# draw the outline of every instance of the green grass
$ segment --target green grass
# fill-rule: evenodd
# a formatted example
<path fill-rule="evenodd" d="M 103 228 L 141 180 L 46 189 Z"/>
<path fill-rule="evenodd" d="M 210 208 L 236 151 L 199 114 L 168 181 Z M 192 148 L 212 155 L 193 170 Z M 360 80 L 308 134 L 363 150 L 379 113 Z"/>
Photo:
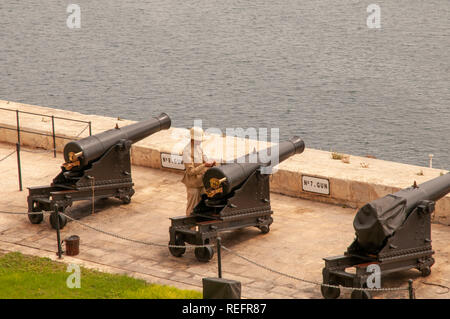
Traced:
<path fill-rule="evenodd" d="M 55 262 L 47 258 L 41 258 L 33 256 L 28 256 L 15 252 L 0 256 L 0 299 L 10 298 L 15 299 L 29 298 L 34 299 L 38 298 L 49 299 L 76 299 L 80 298 L 87 299 L 97 298 L 152 299 L 195 299 L 202 298 L 201 292 L 189 290 L 181 290 L 174 287 L 151 284 L 148 284 L 144 281 L 129 277 L 125 275 L 115 275 L 88 269 L 81 267 L 81 288 L 67 288 L 66 281 L 71 274 L 66 271 L 67 265 L 59 262 Z"/>

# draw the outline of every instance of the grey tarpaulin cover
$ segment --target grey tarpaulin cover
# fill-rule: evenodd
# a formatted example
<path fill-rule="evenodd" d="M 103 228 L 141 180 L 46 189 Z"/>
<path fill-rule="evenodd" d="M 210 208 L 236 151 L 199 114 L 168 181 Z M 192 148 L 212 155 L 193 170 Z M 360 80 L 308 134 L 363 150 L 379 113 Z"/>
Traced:
<path fill-rule="evenodd" d="M 403 223 L 406 219 L 406 199 L 392 195 L 387 195 L 389 196 L 372 201 L 361 208 L 356 215 L 353 223 L 356 233 L 358 244 L 368 252 L 376 253 L 381 249 L 384 244 L 386 239 L 394 233 Z"/>

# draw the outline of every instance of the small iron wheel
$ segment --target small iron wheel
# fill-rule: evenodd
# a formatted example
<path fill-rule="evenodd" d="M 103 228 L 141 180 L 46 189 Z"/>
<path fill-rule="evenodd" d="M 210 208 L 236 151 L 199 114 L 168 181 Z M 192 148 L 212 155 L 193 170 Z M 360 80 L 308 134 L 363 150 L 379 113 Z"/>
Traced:
<path fill-rule="evenodd" d="M 269 233 L 270 229 L 270 226 L 268 225 L 263 225 L 258 227 L 260 230 L 262 234 L 266 234 Z"/>
<path fill-rule="evenodd" d="M 131 201 L 131 196 L 127 195 L 121 198 L 123 204 L 129 204 Z"/>
<path fill-rule="evenodd" d="M 33 224 L 38 224 L 42 222 L 43 220 L 43 215 L 42 213 L 40 214 L 28 214 L 29 221 Z M 42 211 L 41 205 L 38 202 L 34 201 L 33 201 L 31 213 L 32 212 L 34 213 Z"/>
<path fill-rule="evenodd" d="M 366 291 L 357 290 L 353 290 L 351 294 L 351 299 L 372 299 L 370 292 Z"/>
<path fill-rule="evenodd" d="M 212 248 L 210 247 L 197 247 L 199 248 L 195 248 L 195 255 L 198 261 L 203 262 L 207 262 L 213 258 L 214 252 Z"/>
<path fill-rule="evenodd" d="M 431 273 L 431 267 L 427 267 L 429 266 L 425 267 L 421 269 L 420 268 L 421 274 L 422 277 L 426 277 L 430 275 Z"/>
<path fill-rule="evenodd" d="M 186 247 L 183 248 L 179 247 L 169 247 L 169 250 L 172 255 L 176 257 L 180 257 L 185 253 L 186 249 Z M 170 242 L 169 241 L 169 245 L 181 246 L 185 246 L 185 243 L 181 238 L 177 237 L 174 243 Z"/>
<path fill-rule="evenodd" d="M 28 214 L 29 221 L 33 224 L 40 224 L 43 220 L 43 215 L 42 213 L 40 214 Z"/>
<path fill-rule="evenodd" d="M 322 296 L 326 299 L 337 299 L 340 295 L 340 289 L 338 288 L 330 287 L 321 285 L 321 290 Z M 337 283 L 333 282 L 328 282 L 327 284 L 331 285 L 338 286 Z"/>
<path fill-rule="evenodd" d="M 50 223 L 53 229 L 57 229 L 57 217 L 56 213 L 52 213 L 50 216 Z M 67 219 L 65 216 L 59 215 L 59 228 L 62 229 L 64 228 L 67 223 Z"/>

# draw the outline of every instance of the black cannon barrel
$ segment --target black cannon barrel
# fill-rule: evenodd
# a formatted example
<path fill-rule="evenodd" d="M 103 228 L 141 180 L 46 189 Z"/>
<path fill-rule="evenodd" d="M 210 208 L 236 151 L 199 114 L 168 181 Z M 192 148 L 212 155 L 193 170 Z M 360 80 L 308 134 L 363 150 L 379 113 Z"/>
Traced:
<path fill-rule="evenodd" d="M 119 128 L 111 129 L 98 134 L 87 137 L 76 141 L 72 141 L 66 144 L 64 150 L 64 157 L 66 162 L 70 162 L 69 153 L 77 153 L 82 152 L 82 155 L 80 159 L 80 167 L 86 166 L 90 162 L 99 158 L 111 147 L 123 139 L 135 143 L 142 139 L 159 131 L 170 128 L 171 124 L 171 119 L 167 114 L 162 113 L 157 117 L 135 123 Z"/>
<path fill-rule="evenodd" d="M 223 194 L 228 194 L 235 188 L 241 184 L 256 170 L 262 166 L 270 165 L 275 160 L 277 155 L 273 154 L 276 146 L 269 148 L 261 151 L 256 154 L 257 159 L 256 163 L 249 163 L 248 159 L 252 156 L 248 155 L 244 156 L 232 163 L 227 163 L 221 166 L 213 167 L 207 170 L 203 178 L 203 181 L 205 189 L 211 189 L 210 180 L 214 178 L 220 180 L 226 177 L 226 181 L 222 183 Z M 299 154 L 303 152 L 305 148 L 305 145 L 303 140 L 296 136 L 288 140 L 278 144 L 278 162 L 280 163 L 295 154 Z"/>
<path fill-rule="evenodd" d="M 421 200 L 425 200 L 436 201 L 447 195 L 450 191 L 450 174 L 446 174 L 441 176 L 420 184 L 417 188 L 411 187 L 402 190 L 394 194 L 395 196 L 400 197 L 406 199 L 406 214 L 409 214 L 417 205 Z"/>
<path fill-rule="evenodd" d="M 414 187 L 410 187 L 371 202 L 362 207 L 357 213 L 354 220 L 354 226 L 358 243 L 361 247 L 371 252 L 377 252 L 383 245 L 386 239 L 394 233 L 403 223 L 411 212 L 424 200 L 431 201 L 436 201 L 450 193 L 450 173 L 448 173 Z"/>

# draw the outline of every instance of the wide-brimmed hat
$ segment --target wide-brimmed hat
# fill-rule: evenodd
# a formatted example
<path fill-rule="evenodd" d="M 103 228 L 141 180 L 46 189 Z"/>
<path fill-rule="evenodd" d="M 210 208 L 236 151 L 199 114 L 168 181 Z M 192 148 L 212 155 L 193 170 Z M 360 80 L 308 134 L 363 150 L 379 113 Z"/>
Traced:
<path fill-rule="evenodd" d="M 200 141 L 202 141 L 204 136 L 203 128 L 194 126 L 190 130 L 190 134 L 191 140 Z"/>

